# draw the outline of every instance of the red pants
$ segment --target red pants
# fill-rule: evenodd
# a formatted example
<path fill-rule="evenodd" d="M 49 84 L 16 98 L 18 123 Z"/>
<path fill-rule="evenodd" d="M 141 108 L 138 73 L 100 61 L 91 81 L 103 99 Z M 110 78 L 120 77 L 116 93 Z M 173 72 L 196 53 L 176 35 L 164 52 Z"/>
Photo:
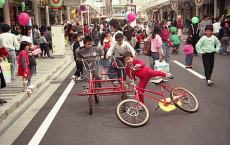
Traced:
<path fill-rule="evenodd" d="M 145 89 L 147 84 L 148 84 L 150 78 L 158 76 L 166 77 L 166 73 L 160 71 L 152 70 L 154 69 L 149 69 L 146 75 L 145 75 L 141 77 L 140 76 L 140 81 L 138 85 L 138 88 L 143 89 Z M 144 90 L 140 90 L 139 93 L 140 91 L 139 96 L 139 98 L 142 103 L 144 103 L 144 95 L 143 97 Z"/>

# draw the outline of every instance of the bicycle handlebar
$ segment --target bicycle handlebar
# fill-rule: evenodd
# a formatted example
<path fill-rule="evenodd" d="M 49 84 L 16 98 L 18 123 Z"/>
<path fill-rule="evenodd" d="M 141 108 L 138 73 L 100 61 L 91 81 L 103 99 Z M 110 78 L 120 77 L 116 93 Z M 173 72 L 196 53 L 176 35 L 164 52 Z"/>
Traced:
<path fill-rule="evenodd" d="M 96 70 L 96 65 L 98 62 L 100 58 L 100 56 L 98 56 L 94 58 L 80 58 L 80 62 L 81 60 L 86 71 L 91 71 Z"/>
<path fill-rule="evenodd" d="M 114 62 L 117 68 L 121 69 L 125 69 L 125 67 L 123 63 L 124 62 L 122 62 L 117 58 L 113 55 L 112 55 L 108 58 L 112 58 L 110 59 L 114 60 Z M 123 66 L 119 66 L 117 63 L 118 60 Z M 121 56 L 121 58 L 122 58 L 122 57 Z"/>

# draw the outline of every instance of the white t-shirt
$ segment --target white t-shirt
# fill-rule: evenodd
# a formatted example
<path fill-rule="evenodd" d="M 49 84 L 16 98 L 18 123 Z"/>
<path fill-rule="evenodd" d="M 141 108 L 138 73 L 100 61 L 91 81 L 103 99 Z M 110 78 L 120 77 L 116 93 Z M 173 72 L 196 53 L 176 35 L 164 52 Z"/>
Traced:
<path fill-rule="evenodd" d="M 217 22 L 213 24 L 213 31 L 214 35 L 215 33 L 219 33 L 220 28 L 221 30 L 220 22 Z"/>
<path fill-rule="evenodd" d="M 106 56 L 106 58 L 110 57 L 113 53 L 115 53 L 114 56 L 120 56 L 124 54 L 126 52 L 131 52 L 134 57 L 135 55 L 135 51 L 133 47 L 126 41 L 123 40 L 123 41 L 122 45 L 119 45 L 118 42 L 113 43 L 109 49 L 108 50 Z"/>

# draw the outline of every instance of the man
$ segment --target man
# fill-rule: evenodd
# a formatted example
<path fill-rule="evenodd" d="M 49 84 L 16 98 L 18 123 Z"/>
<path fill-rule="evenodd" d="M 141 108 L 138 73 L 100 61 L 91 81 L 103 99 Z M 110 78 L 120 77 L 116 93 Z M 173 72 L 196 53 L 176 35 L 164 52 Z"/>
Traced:
<path fill-rule="evenodd" d="M 36 45 L 39 45 L 39 39 L 41 35 L 37 25 L 34 25 L 33 28 L 33 38 Z"/>
<path fill-rule="evenodd" d="M 51 30 L 51 26 L 49 26 L 48 25 L 47 30 L 45 33 L 45 37 L 49 45 L 49 49 L 52 50 L 53 53 L 52 44 L 52 37 Z"/>
<path fill-rule="evenodd" d="M 0 34 L 0 48 L 2 47 L 6 48 L 9 53 L 9 56 L 7 58 L 9 63 L 11 63 L 11 75 L 12 80 L 15 80 L 15 76 L 16 60 L 16 53 L 15 51 L 19 49 L 19 43 L 17 38 L 14 34 L 10 33 L 10 26 L 7 24 L 2 24 L 1 28 L 2 30 L 2 34 Z"/>

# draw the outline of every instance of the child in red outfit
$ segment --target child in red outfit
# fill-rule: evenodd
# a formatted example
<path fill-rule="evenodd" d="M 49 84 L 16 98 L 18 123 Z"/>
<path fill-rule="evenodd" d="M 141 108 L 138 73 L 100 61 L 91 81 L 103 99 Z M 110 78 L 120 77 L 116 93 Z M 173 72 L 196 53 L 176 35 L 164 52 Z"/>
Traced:
<path fill-rule="evenodd" d="M 171 78 L 173 76 L 170 74 L 159 71 L 154 70 L 149 67 L 145 66 L 144 62 L 141 60 L 132 57 L 134 56 L 130 53 L 128 52 L 124 54 L 124 58 L 126 66 L 126 74 L 132 79 L 133 79 L 137 76 L 140 80 L 140 81 L 137 88 L 140 88 L 139 98 L 142 103 L 144 103 L 144 95 L 143 97 L 144 90 L 142 89 L 145 89 L 147 84 L 150 79 L 150 78 L 158 76 L 167 77 Z"/>
<path fill-rule="evenodd" d="M 28 77 L 30 76 L 29 61 L 29 52 L 28 54 L 29 48 L 29 43 L 25 41 L 22 41 L 20 47 L 18 57 L 18 76 L 22 76 L 22 80 L 24 89 L 24 91 L 27 91 L 27 87 Z"/>

